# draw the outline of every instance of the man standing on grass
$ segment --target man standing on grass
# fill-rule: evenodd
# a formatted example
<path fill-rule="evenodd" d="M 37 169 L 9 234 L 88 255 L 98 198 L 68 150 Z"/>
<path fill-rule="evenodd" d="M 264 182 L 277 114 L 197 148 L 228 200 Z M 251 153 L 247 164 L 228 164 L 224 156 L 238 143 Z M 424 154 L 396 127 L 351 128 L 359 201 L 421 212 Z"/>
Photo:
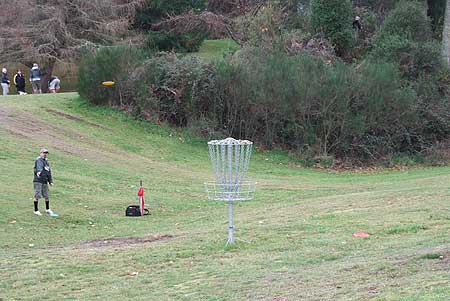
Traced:
<path fill-rule="evenodd" d="M 30 71 L 30 75 L 29 79 L 32 85 L 33 92 L 34 94 L 38 94 L 42 93 L 41 86 L 41 72 L 37 63 L 34 63 L 32 68 Z"/>
<path fill-rule="evenodd" d="M 47 160 L 48 153 L 47 149 L 43 148 L 40 152 L 40 156 L 35 160 L 34 171 L 34 181 L 33 179 L 34 187 L 34 214 L 40 216 L 42 215 L 38 208 L 39 199 L 43 197 L 45 199 L 46 209 L 46 213 L 53 216 L 53 212 L 49 206 L 49 190 L 48 185 L 53 185 L 53 183 L 50 166 Z"/>

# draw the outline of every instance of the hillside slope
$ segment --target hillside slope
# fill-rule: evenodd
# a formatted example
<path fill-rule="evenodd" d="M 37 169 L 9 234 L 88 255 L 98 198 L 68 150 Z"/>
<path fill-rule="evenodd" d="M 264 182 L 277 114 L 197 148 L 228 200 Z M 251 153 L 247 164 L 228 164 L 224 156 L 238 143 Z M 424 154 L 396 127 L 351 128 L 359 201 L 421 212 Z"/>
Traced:
<path fill-rule="evenodd" d="M 66 94 L 0 97 L 0 162 L 3 171 L 0 175 L 0 267 L 0 300 L 31 299 L 62 299 L 215 300 L 366 300 L 371 299 L 414 300 L 445 299 L 450 293 L 450 253 L 448 229 L 450 218 L 450 167 L 365 174 L 350 173 L 336 174 L 290 166 L 288 157 L 274 153 L 255 153 L 250 166 L 250 175 L 259 182 L 256 200 L 237 205 L 235 209 L 236 247 L 226 247 L 227 229 L 227 210 L 225 204 L 206 201 L 202 182 L 213 178 L 205 140 L 192 137 L 181 131 L 137 121 L 111 109 L 94 107 L 80 100 L 75 92 Z M 56 184 L 51 190 L 51 203 L 54 210 L 61 214 L 60 218 L 38 217 L 32 214 L 32 166 L 39 150 L 44 145 L 48 150 Z M 142 218 L 124 218 L 125 206 L 136 202 L 137 185 L 142 178 L 146 191 L 147 203 L 152 215 Z M 352 234 L 358 231 L 369 232 L 370 238 L 354 238 Z"/>

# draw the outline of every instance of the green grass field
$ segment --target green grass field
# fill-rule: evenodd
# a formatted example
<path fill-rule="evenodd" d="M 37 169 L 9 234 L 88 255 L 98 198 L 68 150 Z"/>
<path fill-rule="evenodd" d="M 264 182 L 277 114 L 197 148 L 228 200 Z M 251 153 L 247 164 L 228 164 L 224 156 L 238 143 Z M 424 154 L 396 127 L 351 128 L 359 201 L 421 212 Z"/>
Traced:
<path fill-rule="evenodd" d="M 219 40 L 205 40 L 202 44 L 198 52 L 189 53 L 185 55 L 196 56 L 200 58 L 205 61 L 212 61 L 215 59 L 219 59 L 223 57 L 225 53 L 229 51 L 233 52 L 239 49 L 239 47 L 237 43 L 230 39 L 223 39 Z"/>
<path fill-rule="evenodd" d="M 296 167 L 282 154 L 258 152 L 254 154 L 248 172 L 259 183 L 256 200 L 235 205 L 236 246 L 227 247 L 227 209 L 226 204 L 206 201 L 202 183 L 213 177 L 205 141 L 191 136 L 182 131 L 138 121 L 111 109 L 94 107 L 80 100 L 76 93 L 0 97 L 0 162 L 3 171 L 0 175 L 0 272 L 0 300 L 61 300 L 65 299 L 136 300 L 448 300 L 450 293 L 450 210 L 450 167 L 372 173 L 337 173 Z M 58 218 L 38 217 L 32 213 L 32 167 L 38 151 L 43 145 L 49 149 L 55 184 L 51 191 L 52 209 L 62 215 Z M 135 219 L 123 216 L 126 206 L 137 202 L 136 192 L 140 178 L 144 183 L 150 216 Z M 370 238 L 356 238 L 351 235 L 358 231 L 369 232 Z"/>

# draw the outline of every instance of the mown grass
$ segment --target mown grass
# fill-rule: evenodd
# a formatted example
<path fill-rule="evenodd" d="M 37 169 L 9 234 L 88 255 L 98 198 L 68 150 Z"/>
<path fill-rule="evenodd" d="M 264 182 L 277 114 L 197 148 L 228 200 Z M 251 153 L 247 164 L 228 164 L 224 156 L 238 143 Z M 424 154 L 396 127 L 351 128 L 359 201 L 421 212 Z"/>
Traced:
<path fill-rule="evenodd" d="M 221 39 L 219 40 L 205 40 L 202 44 L 198 52 L 187 54 L 192 56 L 196 56 L 206 61 L 211 61 L 217 59 L 223 58 L 224 54 L 230 52 L 234 52 L 239 49 L 239 45 L 231 39 Z"/>
<path fill-rule="evenodd" d="M 252 158 L 249 173 L 259 183 L 256 200 L 235 205 L 236 246 L 227 247 L 227 210 L 225 204 L 206 201 L 202 183 L 213 178 L 205 140 L 191 136 L 185 131 L 143 122 L 111 109 L 91 106 L 70 94 L 0 97 L 0 161 L 3 171 L 0 175 L 0 224 L 3 230 L 0 235 L 0 299 L 8 300 L 25 299 L 44 300 L 78 299 L 201 300 L 447 300 L 450 292 L 449 202 L 450 194 L 448 167 L 366 173 L 337 173 L 294 167 L 289 164 L 290 158 L 280 153 L 256 152 Z M 52 208 L 61 214 L 60 218 L 38 217 L 32 214 L 32 163 L 41 146 L 49 148 L 55 183 L 51 191 Z M 137 186 L 142 178 L 151 215 L 143 218 L 124 217 L 125 206 L 136 202 Z M 139 238 L 169 234 L 170 239 L 141 244 L 94 246 L 87 241 L 131 237 Z M 356 231 L 366 231 L 371 237 L 363 239 L 351 237 Z"/>

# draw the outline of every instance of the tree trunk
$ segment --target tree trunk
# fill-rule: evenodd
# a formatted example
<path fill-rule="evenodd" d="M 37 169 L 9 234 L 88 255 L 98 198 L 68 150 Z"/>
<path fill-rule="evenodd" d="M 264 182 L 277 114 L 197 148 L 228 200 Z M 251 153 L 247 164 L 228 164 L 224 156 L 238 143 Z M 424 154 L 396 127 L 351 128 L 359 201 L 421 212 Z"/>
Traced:
<path fill-rule="evenodd" d="M 448 66 L 450 66 L 450 0 L 447 0 L 446 3 L 445 13 L 443 30 L 442 39 L 442 56 Z"/>
<path fill-rule="evenodd" d="M 49 91 L 48 87 L 48 83 L 52 75 L 55 64 L 55 62 L 54 60 L 50 60 L 44 67 L 44 68 L 40 70 L 42 71 L 41 86 L 42 93 L 48 93 Z"/>

